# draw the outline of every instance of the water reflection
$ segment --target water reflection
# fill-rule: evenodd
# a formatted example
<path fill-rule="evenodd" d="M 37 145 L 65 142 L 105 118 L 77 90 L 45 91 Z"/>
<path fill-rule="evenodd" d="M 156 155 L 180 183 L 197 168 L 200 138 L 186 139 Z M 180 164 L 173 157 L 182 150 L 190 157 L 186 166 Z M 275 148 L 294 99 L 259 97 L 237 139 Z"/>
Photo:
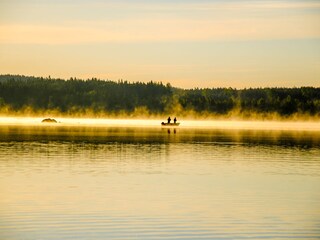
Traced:
<path fill-rule="evenodd" d="M 167 128 L 149 128 L 127 127 L 102 127 L 54 126 L 0 126 L 0 141 L 43 141 L 41 142 L 56 141 L 93 142 L 98 143 L 119 142 L 163 143 L 176 142 L 194 142 L 205 143 L 205 142 L 225 144 L 231 143 L 255 145 L 273 145 L 289 147 L 310 148 L 320 146 L 320 132 L 314 131 L 287 131 L 271 130 L 267 131 L 259 130 L 225 130 L 217 129 Z M 175 135 L 172 137 L 168 136 Z"/>
<path fill-rule="evenodd" d="M 167 129 L 162 128 L 63 126 L 0 126 L 0 239 L 227 239 L 260 238 L 277 239 L 307 238 L 316 239 L 320 237 L 320 133 L 316 132 L 198 129 L 187 128 Z"/>

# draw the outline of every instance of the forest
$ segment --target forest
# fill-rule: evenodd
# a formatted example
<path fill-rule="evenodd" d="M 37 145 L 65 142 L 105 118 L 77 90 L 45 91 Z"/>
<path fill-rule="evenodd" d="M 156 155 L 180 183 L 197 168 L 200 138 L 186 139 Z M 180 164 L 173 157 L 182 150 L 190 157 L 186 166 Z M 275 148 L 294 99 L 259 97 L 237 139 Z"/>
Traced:
<path fill-rule="evenodd" d="M 30 113 L 34 114 L 49 113 L 58 113 L 64 115 L 70 115 L 87 116 L 89 113 L 94 116 L 120 115 L 133 116 L 143 115 L 152 116 L 164 116 L 168 114 L 175 114 L 179 116 L 186 116 L 193 115 L 197 117 L 220 116 L 240 116 L 246 118 L 258 115 L 264 117 L 275 115 L 286 118 L 297 115 L 320 118 L 320 88 L 312 87 L 288 88 L 254 88 L 244 89 L 222 88 L 204 88 L 186 89 L 176 88 L 170 85 L 151 81 L 147 83 L 139 82 L 100 80 L 95 78 L 84 80 L 73 78 L 66 80 L 60 79 L 15 75 L 0 75 L 0 114 L 21 113 Z"/>

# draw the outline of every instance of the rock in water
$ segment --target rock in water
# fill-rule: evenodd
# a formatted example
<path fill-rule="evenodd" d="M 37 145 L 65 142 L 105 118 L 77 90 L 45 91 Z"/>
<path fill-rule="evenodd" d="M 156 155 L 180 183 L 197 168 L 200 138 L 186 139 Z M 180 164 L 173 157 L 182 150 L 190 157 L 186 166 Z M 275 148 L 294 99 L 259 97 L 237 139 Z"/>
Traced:
<path fill-rule="evenodd" d="M 54 119 L 50 118 L 45 118 L 47 119 L 43 119 L 42 122 L 43 123 L 56 123 L 58 122 Z"/>

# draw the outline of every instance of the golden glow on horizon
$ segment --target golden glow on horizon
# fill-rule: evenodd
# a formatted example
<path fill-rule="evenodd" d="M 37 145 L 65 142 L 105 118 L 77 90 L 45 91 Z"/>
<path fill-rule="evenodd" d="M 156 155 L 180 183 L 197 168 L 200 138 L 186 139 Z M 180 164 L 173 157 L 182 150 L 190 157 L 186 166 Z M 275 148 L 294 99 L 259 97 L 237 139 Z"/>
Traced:
<path fill-rule="evenodd" d="M 318 121 L 262 121 L 256 120 L 257 121 L 218 120 L 178 120 L 181 124 L 179 128 L 200 128 L 207 129 L 205 128 L 214 129 L 253 130 L 277 130 L 300 131 L 320 131 L 320 126 Z M 21 117 L 0 117 L 0 125 L 42 126 L 52 126 L 61 127 L 65 126 L 76 127 L 78 126 L 83 127 L 133 127 L 161 128 L 160 122 L 164 119 L 155 119 L 151 120 L 139 119 L 112 119 L 90 118 L 55 118 L 59 123 L 41 123 L 43 118 Z"/>

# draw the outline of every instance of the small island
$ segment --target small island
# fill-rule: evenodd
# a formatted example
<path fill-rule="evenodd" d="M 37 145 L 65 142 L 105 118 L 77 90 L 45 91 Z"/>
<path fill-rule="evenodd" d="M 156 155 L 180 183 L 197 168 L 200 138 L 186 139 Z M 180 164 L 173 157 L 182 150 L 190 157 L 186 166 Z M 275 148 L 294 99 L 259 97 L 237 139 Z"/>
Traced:
<path fill-rule="evenodd" d="M 46 118 L 42 120 L 42 123 L 57 123 L 57 121 L 55 119 L 51 118 Z"/>

